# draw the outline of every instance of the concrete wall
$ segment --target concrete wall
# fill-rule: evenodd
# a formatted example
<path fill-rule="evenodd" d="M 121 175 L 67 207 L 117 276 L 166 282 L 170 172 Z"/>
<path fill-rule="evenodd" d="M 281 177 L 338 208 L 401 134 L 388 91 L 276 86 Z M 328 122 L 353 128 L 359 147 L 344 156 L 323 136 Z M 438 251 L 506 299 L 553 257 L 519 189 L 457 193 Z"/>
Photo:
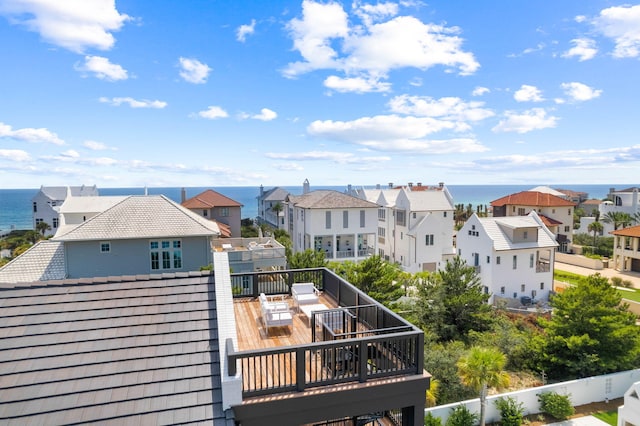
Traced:
<path fill-rule="evenodd" d="M 578 255 L 575 255 L 557 252 L 555 255 L 555 260 L 558 262 L 570 264 L 595 270 L 603 270 L 603 264 L 602 260 L 598 259 L 593 259 Z"/>
<path fill-rule="evenodd" d="M 525 411 L 525 415 L 539 413 L 540 411 L 537 395 L 544 392 L 553 392 L 564 395 L 570 395 L 570 399 L 573 405 L 577 406 L 619 398 L 623 397 L 625 393 L 631 385 L 640 379 L 640 368 L 623 372 L 548 385 L 512 392 L 489 396 L 487 400 L 486 413 L 486 423 L 500 421 L 500 412 L 495 406 L 494 401 L 501 397 L 505 398 L 510 397 L 523 404 Z M 425 415 L 429 412 L 434 416 L 440 418 L 444 425 L 452 408 L 462 404 L 466 406 L 471 412 L 480 413 L 479 398 L 425 409 Z M 611 409 L 617 408 L 612 406 Z"/>

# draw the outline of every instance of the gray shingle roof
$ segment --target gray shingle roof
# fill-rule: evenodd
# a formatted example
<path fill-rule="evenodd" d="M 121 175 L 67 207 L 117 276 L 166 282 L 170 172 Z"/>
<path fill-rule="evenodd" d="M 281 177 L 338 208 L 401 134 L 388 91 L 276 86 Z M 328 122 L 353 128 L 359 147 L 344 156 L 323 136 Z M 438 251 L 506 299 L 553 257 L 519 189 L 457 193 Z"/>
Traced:
<path fill-rule="evenodd" d="M 309 193 L 297 196 L 289 195 L 289 201 L 297 206 L 296 207 L 313 209 L 352 208 L 378 208 L 377 204 L 333 190 L 319 190 L 309 192 Z"/>
<path fill-rule="evenodd" d="M 479 222 L 493 242 L 494 249 L 498 251 L 505 250 L 536 248 L 548 248 L 555 247 L 559 244 L 555 240 L 553 235 L 540 220 L 537 216 L 533 217 L 533 211 L 529 216 L 491 217 L 487 217 L 479 218 Z M 513 242 L 502 228 L 537 228 L 537 239 L 525 242 Z"/>
<path fill-rule="evenodd" d="M 119 425 L 128 424 L 177 424 L 200 423 L 232 425 L 230 413 L 223 411 L 220 384 L 220 369 L 213 275 L 196 275 L 188 277 L 146 280 L 142 277 L 127 280 L 126 276 L 108 283 L 102 280 L 55 284 L 0 290 L 0 333 L 2 340 L 0 355 L 0 424 L 51 424 L 94 423 Z"/>
<path fill-rule="evenodd" d="M 44 240 L 37 243 L 28 250 L 7 264 L 0 268 L 0 283 L 18 283 L 33 282 L 43 280 L 58 280 L 66 278 L 66 270 L 63 243 L 50 240 Z"/>
<path fill-rule="evenodd" d="M 149 195 L 145 196 L 129 196 L 112 207 L 93 217 L 65 234 L 55 236 L 54 239 L 58 241 L 85 241 L 90 240 L 176 237 L 201 236 L 206 235 L 217 236 L 221 233 L 216 223 L 203 218 L 162 195 Z"/>

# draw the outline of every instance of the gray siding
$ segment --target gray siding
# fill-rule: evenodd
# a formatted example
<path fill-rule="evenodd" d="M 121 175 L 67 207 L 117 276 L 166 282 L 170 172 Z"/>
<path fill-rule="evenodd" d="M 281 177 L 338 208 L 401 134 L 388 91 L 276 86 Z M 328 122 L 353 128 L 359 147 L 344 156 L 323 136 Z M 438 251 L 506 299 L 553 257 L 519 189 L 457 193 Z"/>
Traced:
<path fill-rule="evenodd" d="M 191 271 L 199 270 L 203 266 L 212 263 L 212 256 L 208 237 L 172 238 L 182 240 L 182 268 L 178 269 L 152 270 L 150 258 L 149 239 L 131 240 L 110 240 L 111 248 L 110 253 L 100 253 L 100 247 L 101 241 L 90 241 L 76 242 L 70 241 L 65 243 L 66 258 L 68 262 L 67 269 L 69 278 L 100 277 L 124 275 L 150 274 L 168 272 Z"/>

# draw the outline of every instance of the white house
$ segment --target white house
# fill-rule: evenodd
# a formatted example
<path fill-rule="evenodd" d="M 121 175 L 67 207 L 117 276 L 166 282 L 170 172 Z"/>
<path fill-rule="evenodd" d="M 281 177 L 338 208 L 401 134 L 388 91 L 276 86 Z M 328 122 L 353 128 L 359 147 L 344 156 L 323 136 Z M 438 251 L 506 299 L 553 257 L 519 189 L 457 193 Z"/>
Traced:
<path fill-rule="evenodd" d="M 490 302 L 495 303 L 502 299 L 510 306 L 519 306 L 524 303 L 548 300 L 553 284 L 553 267 L 557 243 L 552 232 L 548 229 L 535 211 L 531 211 L 527 216 L 493 217 L 478 217 L 475 213 L 456 234 L 458 255 L 477 271 L 486 292 L 491 295 Z"/>
<path fill-rule="evenodd" d="M 287 228 L 292 240 L 293 252 L 300 252 L 310 249 L 324 251 L 327 259 L 356 261 L 367 257 L 375 253 L 376 245 L 377 217 L 378 205 L 374 203 L 333 190 L 319 190 L 310 192 L 297 196 L 289 195 L 285 201 L 285 212 Z"/>
<path fill-rule="evenodd" d="M 36 230 L 38 223 L 46 223 L 52 228 L 44 233 L 47 237 L 56 233 L 60 223 L 59 211 L 66 198 L 72 196 L 78 197 L 87 196 L 99 196 L 98 191 L 96 186 L 83 186 L 70 186 L 48 187 L 42 186 L 38 192 L 32 199 L 32 208 L 33 226 Z"/>
<path fill-rule="evenodd" d="M 612 267 L 619 271 L 626 272 L 640 272 L 640 224 L 611 232 L 614 237 Z"/>
<path fill-rule="evenodd" d="M 263 186 L 261 186 L 259 196 L 257 197 L 258 207 L 258 223 L 265 223 L 275 228 L 282 228 L 284 225 L 285 216 L 284 207 L 285 198 L 290 194 L 287 190 L 279 187 L 275 187 L 269 190 L 265 191 Z M 281 209 L 274 209 L 276 205 L 280 205 Z"/>
<path fill-rule="evenodd" d="M 624 404 L 618 408 L 618 417 L 617 426 L 629 426 L 627 425 L 635 426 L 640 425 L 640 382 L 634 382 L 624 394 Z"/>
<path fill-rule="evenodd" d="M 437 186 L 424 186 L 419 183 L 383 189 L 367 190 L 355 190 L 359 197 L 378 204 L 378 254 L 387 260 L 397 263 L 407 272 L 434 271 L 444 266 L 447 260 L 456 255 L 453 243 L 454 223 L 454 208 L 453 199 L 447 188 L 442 183 Z"/>

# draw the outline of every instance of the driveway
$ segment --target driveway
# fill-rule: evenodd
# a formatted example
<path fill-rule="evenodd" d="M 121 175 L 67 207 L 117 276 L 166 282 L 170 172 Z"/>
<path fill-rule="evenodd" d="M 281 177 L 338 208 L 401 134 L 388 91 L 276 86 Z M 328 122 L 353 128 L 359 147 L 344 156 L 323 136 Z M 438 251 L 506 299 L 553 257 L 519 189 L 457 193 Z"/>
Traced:
<path fill-rule="evenodd" d="M 592 416 L 585 416 L 560 422 L 548 424 L 547 426 L 609 426 L 608 423 L 602 421 Z"/>
<path fill-rule="evenodd" d="M 631 281 L 633 288 L 640 289 L 640 273 L 634 272 L 620 272 L 612 268 L 605 268 L 601 270 L 596 270 L 555 261 L 554 266 L 555 269 L 574 273 L 587 276 L 598 273 L 603 276 L 609 278 L 614 277 L 618 277 L 622 279 Z"/>

